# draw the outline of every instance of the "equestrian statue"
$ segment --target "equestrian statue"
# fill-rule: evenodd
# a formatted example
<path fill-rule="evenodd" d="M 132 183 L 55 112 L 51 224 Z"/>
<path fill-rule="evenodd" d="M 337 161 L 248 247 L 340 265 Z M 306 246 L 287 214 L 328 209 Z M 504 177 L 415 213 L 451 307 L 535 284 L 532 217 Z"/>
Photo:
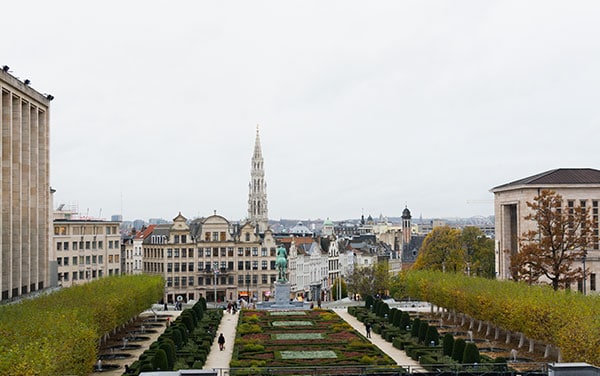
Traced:
<path fill-rule="evenodd" d="M 278 271 L 278 277 L 277 281 L 280 282 L 287 282 L 287 252 L 284 246 L 280 246 L 277 250 L 276 265 L 276 267 Z"/>

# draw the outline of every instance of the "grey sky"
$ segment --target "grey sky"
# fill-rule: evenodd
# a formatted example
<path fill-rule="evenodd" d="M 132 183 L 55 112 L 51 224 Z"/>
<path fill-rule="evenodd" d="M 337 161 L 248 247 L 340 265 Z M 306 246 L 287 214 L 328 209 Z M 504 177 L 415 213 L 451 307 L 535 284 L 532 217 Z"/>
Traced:
<path fill-rule="evenodd" d="M 0 65 L 10 65 L 13 76 L 30 79 L 33 89 L 54 95 L 51 111 L 51 184 L 56 190 L 55 203 L 77 204 L 81 212 L 105 217 L 122 212 L 126 219 L 157 217 L 172 218 L 180 211 L 188 218 L 212 214 L 213 209 L 233 221 L 246 217 L 250 164 L 256 127 L 259 123 L 265 165 L 270 218 L 355 218 L 363 214 L 398 216 L 407 204 L 414 216 L 433 217 L 492 215 L 493 204 L 468 204 L 467 200 L 492 200 L 491 187 L 557 167 L 598 167 L 598 140 L 600 84 L 600 3 L 593 1 L 293 1 L 96 1 L 10 2 L 2 6 Z"/>

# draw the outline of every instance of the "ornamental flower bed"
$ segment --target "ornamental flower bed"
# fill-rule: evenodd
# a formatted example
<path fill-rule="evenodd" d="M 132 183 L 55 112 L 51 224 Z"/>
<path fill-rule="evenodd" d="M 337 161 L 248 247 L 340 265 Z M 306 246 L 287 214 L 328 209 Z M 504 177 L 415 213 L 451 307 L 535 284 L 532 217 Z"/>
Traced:
<path fill-rule="evenodd" d="M 292 311 L 241 310 L 231 368 L 262 367 L 298 367 L 317 366 L 321 367 L 334 366 L 339 367 L 352 366 L 394 365 L 396 363 L 379 349 L 366 340 L 334 312 L 325 310 Z"/>

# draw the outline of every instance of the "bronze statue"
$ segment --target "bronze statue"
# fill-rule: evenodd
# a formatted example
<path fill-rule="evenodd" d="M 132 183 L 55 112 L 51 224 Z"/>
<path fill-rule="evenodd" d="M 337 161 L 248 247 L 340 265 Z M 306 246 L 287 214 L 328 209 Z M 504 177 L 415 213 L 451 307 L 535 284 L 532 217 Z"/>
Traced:
<path fill-rule="evenodd" d="M 287 252 L 284 246 L 280 246 L 277 250 L 276 265 L 276 267 L 278 271 L 278 282 L 287 282 Z"/>

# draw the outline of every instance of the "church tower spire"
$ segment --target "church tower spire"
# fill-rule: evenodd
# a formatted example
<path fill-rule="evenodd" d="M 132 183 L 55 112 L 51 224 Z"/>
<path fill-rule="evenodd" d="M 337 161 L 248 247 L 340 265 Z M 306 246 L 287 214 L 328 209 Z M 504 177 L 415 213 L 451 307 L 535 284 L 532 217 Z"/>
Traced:
<path fill-rule="evenodd" d="M 259 232 L 263 233 L 268 227 L 268 213 L 267 204 L 266 183 L 264 177 L 264 163 L 262 155 L 258 125 L 257 124 L 254 151 L 251 163 L 251 180 L 249 186 L 248 213 L 248 219 L 258 225 Z"/>

